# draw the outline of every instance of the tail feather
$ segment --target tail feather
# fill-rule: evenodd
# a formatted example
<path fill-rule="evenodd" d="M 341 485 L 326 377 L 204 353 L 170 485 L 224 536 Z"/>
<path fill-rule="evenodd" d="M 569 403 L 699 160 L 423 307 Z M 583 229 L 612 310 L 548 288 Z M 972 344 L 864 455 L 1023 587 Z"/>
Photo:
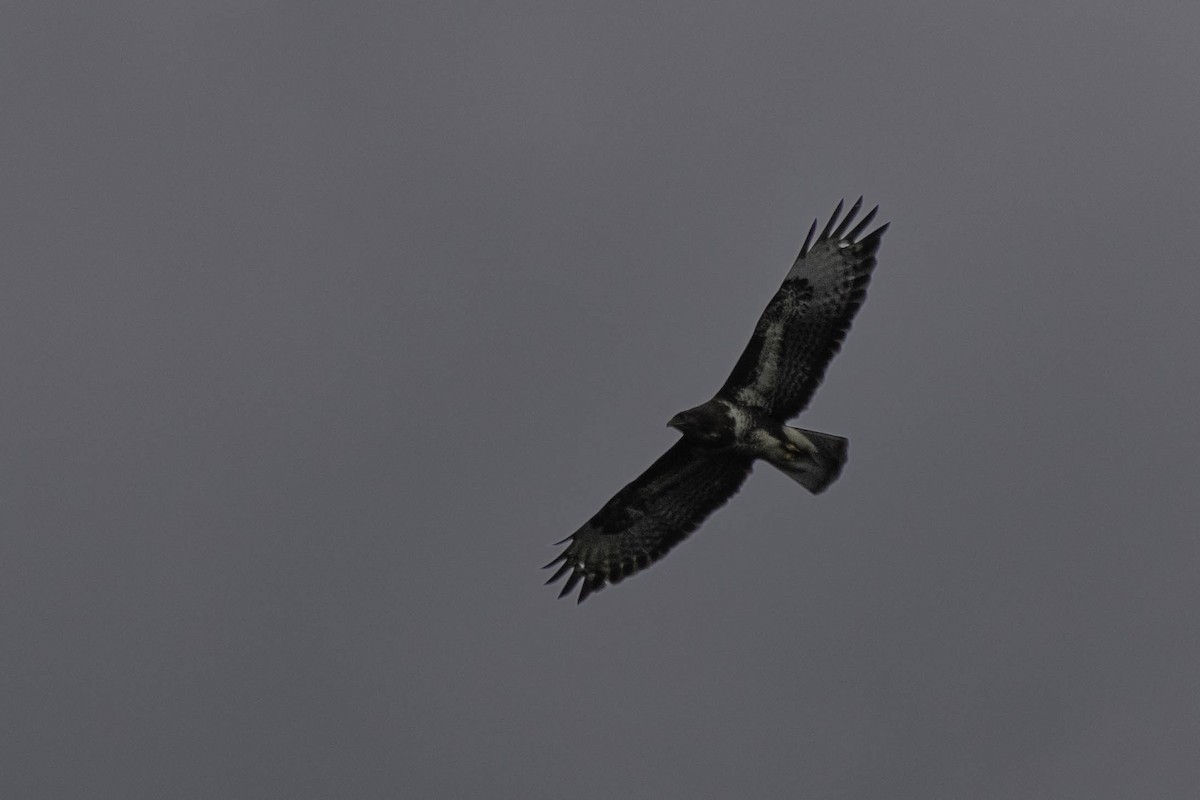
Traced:
<path fill-rule="evenodd" d="M 848 438 L 797 428 L 787 428 L 785 432 L 793 435 L 798 434 L 813 445 L 813 450 L 803 453 L 796 459 L 782 463 L 771 462 L 778 468 L 813 494 L 821 493 L 838 478 L 848 459 Z"/>

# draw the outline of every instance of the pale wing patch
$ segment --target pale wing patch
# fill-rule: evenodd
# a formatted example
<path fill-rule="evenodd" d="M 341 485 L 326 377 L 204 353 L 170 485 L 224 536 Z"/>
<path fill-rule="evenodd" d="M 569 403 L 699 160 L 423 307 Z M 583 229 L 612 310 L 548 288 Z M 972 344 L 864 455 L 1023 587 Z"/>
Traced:
<path fill-rule="evenodd" d="M 782 340 L 787 328 L 786 319 L 779 319 L 768 324 L 762 332 L 762 345 L 755 368 L 754 381 L 737 391 L 737 399 L 739 403 L 752 406 L 761 406 L 765 404 L 769 393 L 776 384 L 783 347 Z"/>
<path fill-rule="evenodd" d="M 726 413 L 733 422 L 734 428 L 734 435 L 739 440 L 745 439 L 754 426 L 754 420 L 744 407 L 727 402 L 729 401 L 719 400 L 720 404 L 724 407 Z"/>

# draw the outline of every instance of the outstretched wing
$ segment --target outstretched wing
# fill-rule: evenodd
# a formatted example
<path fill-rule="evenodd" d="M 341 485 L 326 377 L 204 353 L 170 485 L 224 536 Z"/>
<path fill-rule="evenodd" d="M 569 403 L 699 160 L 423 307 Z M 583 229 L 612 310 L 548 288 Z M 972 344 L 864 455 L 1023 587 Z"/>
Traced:
<path fill-rule="evenodd" d="M 614 584 L 657 561 L 698 527 L 700 523 L 736 493 L 751 471 L 752 461 L 749 457 L 702 447 L 682 438 L 642 474 L 622 489 L 576 532 L 558 544 L 571 543 L 546 568 L 562 563 L 547 585 L 569 574 L 559 597 L 566 596 L 582 579 L 583 585 L 577 602 L 610 583 Z"/>
<path fill-rule="evenodd" d="M 838 219 L 843 207 L 841 201 L 815 242 L 811 241 L 817 225 L 815 219 L 797 259 L 780 288 L 761 315 L 751 339 L 718 396 L 759 409 L 776 418 L 788 419 L 804 409 L 820 384 L 830 360 L 838 352 L 854 316 L 864 300 L 879 244 L 887 224 L 858 239 L 877 213 L 877 205 L 848 233 L 847 229 L 862 206 L 861 196 L 839 224 Z"/>

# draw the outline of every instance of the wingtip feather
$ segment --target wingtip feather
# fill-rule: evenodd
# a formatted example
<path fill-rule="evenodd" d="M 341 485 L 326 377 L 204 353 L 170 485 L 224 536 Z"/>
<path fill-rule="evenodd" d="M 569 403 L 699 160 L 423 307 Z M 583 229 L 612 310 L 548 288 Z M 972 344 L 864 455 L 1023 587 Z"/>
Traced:
<path fill-rule="evenodd" d="M 890 222 L 883 224 L 864 238 L 864 242 L 871 240 L 877 241 L 881 239 L 882 235 L 886 232 L 890 225 Z"/>
<path fill-rule="evenodd" d="M 584 581 L 578 597 L 576 601 L 577 605 L 582 603 L 592 592 L 599 588 L 591 577 L 584 580 Z"/>
<path fill-rule="evenodd" d="M 800 251 L 800 258 L 806 256 L 812 243 L 818 222 L 818 218 L 814 218 Z"/>
<path fill-rule="evenodd" d="M 830 217 L 829 220 L 819 236 L 817 240 L 822 240 L 827 239 L 834 228 L 844 205 L 844 198 L 838 202 L 838 203 Z"/>
<path fill-rule="evenodd" d="M 558 596 L 559 600 L 569 594 L 579 582 L 583 575 L 584 574 L 576 570 L 568 577 L 563 587 Z"/>
<path fill-rule="evenodd" d="M 837 227 L 831 234 L 831 238 L 835 240 L 841 240 L 846 229 L 851 223 L 857 215 L 862 206 L 863 198 L 861 195 L 851 207 Z"/>
<path fill-rule="evenodd" d="M 861 234 L 875 217 L 880 206 L 876 205 L 867 214 L 845 237 L 851 241 L 857 241 L 857 237 Z"/>
<path fill-rule="evenodd" d="M 559 568 L 545 583 L 544 585 L 549 585 L 560 579 L 566 572 L 572 568 L 572 565 L 568 563 L 564 563 Z"/>

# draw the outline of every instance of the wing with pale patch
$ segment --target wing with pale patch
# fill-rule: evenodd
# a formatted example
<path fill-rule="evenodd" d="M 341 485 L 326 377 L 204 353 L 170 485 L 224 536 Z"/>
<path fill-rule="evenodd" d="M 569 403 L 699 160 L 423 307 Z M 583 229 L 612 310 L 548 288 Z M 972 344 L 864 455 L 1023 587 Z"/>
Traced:
<path fill-rule="evenodd" d="M 621 490 L 575 533 L 558 544 L 569 543 L 565 549 L 547 568 L 562 564 L 547 583 L 552 583 L 566 575 L 567 579 L 559 597 L 567 595 L 579 582 L 583 582 L 578 601 L 609 584 L 614 584 L 654 563 L 697 528 L 699 524 L 737 492 L 751 471 L 752 461 L 747 457 L 696 445 L 682 438 L 641 475 Z"/>
<path fill-rule="evenodd" d="M 746 348 L 718 396 L 760 410 L 779 419 L 788 419 L 805 408 L 822 380 L 828 364 L 840 348 L 854 316 L 864 299 L 877 252 L 886 224 L 859 239 L 879 209 L 873 209 L 851 230 L 847 230 L 861 207 L 861 197 L 840 222 L 841 202 L 814 243 L 815 220 L 803 247 L 781 287 L 765 309 Z"/>

